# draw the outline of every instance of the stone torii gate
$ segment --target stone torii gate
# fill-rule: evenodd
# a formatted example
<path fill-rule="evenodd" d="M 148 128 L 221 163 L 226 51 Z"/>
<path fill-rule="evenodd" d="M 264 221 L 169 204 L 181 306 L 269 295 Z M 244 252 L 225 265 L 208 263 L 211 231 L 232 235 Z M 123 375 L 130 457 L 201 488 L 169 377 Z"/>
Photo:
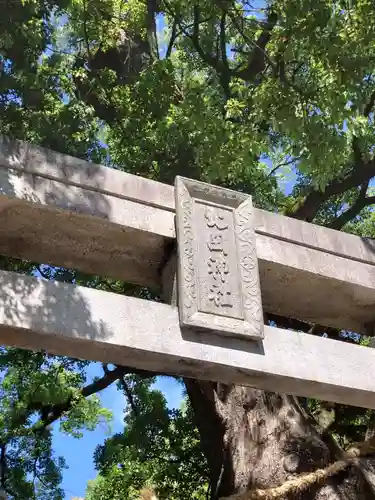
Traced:
<path fill-rule="evenodd" d="M 186 179 L 176 178 L 175 188 L 0 136 L 0 254 L 80 270 L 87 273 L 115 278 L 162 291 L 168 303 L 149 301 L 0 270 L 0 343 L 28 349 L 44 349 L 51 353 L 118 364 L 188 377 L 249 385 L 257 388 L 375 409 L 375 350 L 311 335 L 263 325 L 263 311 L 369 335 L 374 335 L 375 311 L 375 242 L 253 208 L 250 196 Z"/>

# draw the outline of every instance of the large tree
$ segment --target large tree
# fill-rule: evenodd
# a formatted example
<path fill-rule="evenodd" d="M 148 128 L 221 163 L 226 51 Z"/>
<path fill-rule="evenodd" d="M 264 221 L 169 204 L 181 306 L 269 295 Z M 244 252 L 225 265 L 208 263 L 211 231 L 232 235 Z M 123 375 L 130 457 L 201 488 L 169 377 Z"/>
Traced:
<path fill-rule="evenodd" d="M 21 3 L 5 0 L 0 25 L 1 74 L 0 79 L 0 129 L 3 133 L 170 184 L 177 173 L 251 193 L 256 205 L 307 221 L 367 236 L 375 236 L 374 196 L 370 184 L 375 175 L 374 138 L 375 68 L 375 4 L 370 0 L 290 0 L 255 2 L 224 0 L 25 0 Z M 208 496 L 213 500 L 242 491 L 278 485 L 297 474 L 323 467 L 341 455 L 342 448 L 372 432 L 373 412 L 240 387 L 189 379 L 184 381 L 189 400 L 189 414 L 164 415 L 158 432 L 151 432 L 147 446 L 173 461 L 183 445 L 176 428 L 182 421 L 198 429 L 206 463 L 195 448 L 180 458 L 191 478 L 193 490 L 186 489 L 186 478 L 180 482 L 186 498 L 208 482 Z M 133 376 L 127 367 L 103 368 L 103 378 L 84 387 L 84 363 L 4 348 L 0 440 L 3 444 L 1 484 L 16 498 L 44 498 L 29 474 L 39 475 L 59 499 L 57 489 L 59 470 L 51 455 L 49 424 L 63 415 L 68 432 L 87 422 L 93 426 L 102 411 L 87 397 L 116 380 L 132 402 L 132 390 L 139 390 L 151 374 L 137 372 L 138 382 L 129 386 L 126 381 Z M 149 477 L 142 465 L 142 446 L 131 447 L 142 413 L 135 407 L 126 432 L 116 445 L 107 443 L 112 462 L 99 453 L 100 481 L 109 476 L 119 485 Z M 373 498 L 371 460 L 356 463 L 304 493 L 307 498 Z M 151 293 L 126 284 L 76 272 L 5 260 L 3 267 L 42 274 L 99 288 L 151 298 Z M 265 313 L 266 319 L 280 326 L 351 342 L 364 342 L 360 336 Z M 162 481 L 159 474 L 152 478 L 161 498 L 178 498 L 178 488 Z M 122 475 L 110 467 L 122 456 L 128 472 Z M 50 382 L 43 394 L 29 389 L 39 383 L 39 376 Z M 195 468 L 184 461 L 194 452 L 200 467 Z M 162 449 L 161 442 L 167 447 L 172 434 L 174 450 Z M 21 462 L 17 451 L 24 449 L 26 457 Z M 144 396 L 142 401 L 154 401 L 153 395 Z M 27 446 L 38 455 L 27 454 Z M 40 419 L 36 429 L 33 416 Z M 53 390 L 56 379 L 59 392 Z"/>

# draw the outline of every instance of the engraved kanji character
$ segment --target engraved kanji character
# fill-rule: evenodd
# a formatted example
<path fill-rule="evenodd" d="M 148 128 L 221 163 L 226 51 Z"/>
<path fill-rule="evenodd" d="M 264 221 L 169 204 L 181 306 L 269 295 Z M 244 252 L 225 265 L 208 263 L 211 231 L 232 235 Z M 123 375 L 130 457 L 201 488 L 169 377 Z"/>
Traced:
<path fill-rule="evenodd" d="M 231 292 L 227 288 L 227 284 L 217 284 L 213 283 L 210 287 L 210 291 L 209 298 L 210 301 L 214 302 L 216 307 L 233 307 Z"/>
<path fill-rule="evenodd" d="M 207 221 L 207 226 L 211 228 L 215 227 L 219 230 L 223 230 L 228 229 L 228 224 L 225 223 L 224 219 L 224 215 L 223 215 L 219 213 L 215 213 L 215 210 L 211 207 L 206 207 L 205 213 L 205 217 Z"/>
<path fill-rule="evenodd" d="M 227 259 L 225 254 L 222 255 L 215 258 L 211 256 L 208 261 L 208 274 L 212 275 L 214 280 L 220 280 L 224 284 L 226 280 L 226 276 L 229 272 L 229 268 Z"/>
<path fill-rule="evenodd" d="M 209 236 L 209 240 L 207 244 L 210 251 L 222 251 L 225 253 L 223 249 L 222 240 L 223 240 L 222 235 L 223 234 L 210 234 Z"/>

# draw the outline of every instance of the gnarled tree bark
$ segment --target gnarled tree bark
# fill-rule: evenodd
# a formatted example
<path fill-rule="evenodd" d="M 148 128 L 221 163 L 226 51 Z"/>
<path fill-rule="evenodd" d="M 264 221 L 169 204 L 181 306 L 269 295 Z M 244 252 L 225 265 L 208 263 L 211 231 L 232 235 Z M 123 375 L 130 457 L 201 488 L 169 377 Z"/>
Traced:
<path fill-rule="evenodd" d="M 294 397 L 280 394 L 263 392 L 256 389 L 190 380 L 185 380 L 187 391 L 195 413 L 196 423 L 200 432 L 202 447 L 207 458 L 211 474 L 210 500 L 216 500 L 237 493 L 257 488 L 264 489 L 281 485 L 287 480 L 300 474 L 313 471 L 337 460 L 339 451 L 332 440 L 326 440 L 323 431 L 319 431 Z M 302 498 L 306 500 L 340 500 L 344 499 L 369 500 L 374 498 L 374 492 L 371 486 L 374 477 L 372 461 L 368 459 L 361 459 L 360 466 L 350 466 L 344 471 L 332 477 L 324 484 L 318 484 L 304 492 Z"/>

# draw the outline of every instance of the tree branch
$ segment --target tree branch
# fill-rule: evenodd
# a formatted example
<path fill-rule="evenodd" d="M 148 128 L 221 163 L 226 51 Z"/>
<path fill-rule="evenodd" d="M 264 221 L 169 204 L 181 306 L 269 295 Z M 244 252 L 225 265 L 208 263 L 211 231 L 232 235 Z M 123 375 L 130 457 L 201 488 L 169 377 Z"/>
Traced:
<path fill-rule="evenodd" d="M 159 59 L 159 50 L 156 32 L 157 31 L 156 26 L 156 22 L 155 17 L 157 9 L 156 0 L 147 0 L 147 17 L 146 26 L 148 42 L 150 47 L 150 54 L 153 60 L 155 61 Z"/>
<path fill-rule="evenodd" d="M 352 145 L 354 158 L 355 163 L 350 173 L 342 179 L 335 179 L 331 181 L 323 191 L 314 190 L 307 194 L 301 204 L 293 211 L 286 214 L 291 217 L 312 222 L 317 213 L 322 205 L 328 201 L 331 197 L 341 194 L 350 189 L 367 184 L 368 185 L 371 178 L 375 176 L 375 159 L 365 163 L 362 157 L 358 137 L 353 137 Z M 351 219 L 356 216 L 364 207 L 373 203 L 371 198 L 364 200 L 362 196 L 347 213 L 345 217 L 343 213 L 338 219 L 341 217 L 341 221 L 333 221 L 330 227 L 334 226 L 339 229 Z M 369 101 L 365 107 L 364 111 L 364 115 L 368 118 L 375 103 L 375 89 L 371 95 Z"/>
<path fill-rule="evenodd" d="M 300 159 L 302 157 L 298 156 L 300 157 L 294 157 L 291 159 L 278 164 L 274 167 L 271 170 L 267 176 L 267 177 L 271 177 L 278 169 L 284 166 L 288 166 L 294 163 Z"/>
<path fill-rule="evenodd" d="M 262 35 L 258 36 L 258 41 L 256 42 L 252 40 L 246 34 L 243 29 L 239 24 L 237 20 L 233 14 L 228 11 L 228 14 L 234 26 L 247 44 L 253 47 L 253 50 L 249 53 L 249 61 L 252 61 L 255 51 L 258 51 L 258 54 L 263 54 L 263 57 L 267 59 L 269 63 L 273 66 L 275 66 L 274 62 L 270 58 L 265 49 L 265 45 L 268 43 L 269 39 L 266 42 L 262 48 L 258 43 L 261 39 Z M 264 28 L 263 33 L 267 30 L 270 26 L 267 21 Z M 241 77 L 241 74 L 235 75 Z"/>
<path fill-rule="evenodd" d="M 369 181 L 366 181 L 362 186 L 358 197 L 353 205 L 348 209 L 342 213 L 329 224 L 326 226 L 332 229 L 339 230 L 358 215 L 365 207 L 370 205 L 375 204 L 375 196 L 370 197 L 366 197 L 367 188 L 368 188 Z"/>
<path fill-rule="evenodd" d="M 120 383 L 123 390 L 125 394 L 129 404 L 135 416 L 139 416 L 139 412 L 134 400 L 133 395 L 130 388 L 129 387 L 124 378 L 124 376 L 123 375 L 120 379 Z"/>
<path fill-rule="evenodd" d="M 341 330 L 339 329 L 316 324 L 312 324 L 298 319 L 290 318 L 285 317 L 267 313 L 267 319 L 270 321 L 275 323 L 277 327 L 282 327 L 280 328 L 295 330 L 317 336 L 323 335 L 324 333 L 328 335 L 329 338 L 333 338 L 337 339 Z"/>
<path fill-rule="evenodd" d="M 193 34 L 191 35 L 182 28 L 184 34 L 192 40 L 195 49 L 203 60 L 217 71 L 221 73 L 223 69 L 220 64 L 220 62 L 218 59 L 207 53 L 203 50 L 200 44 L 200 28 L 199 30 L 200 22 L 200 12 L 199 7 L 196 3 L 193 8 L 194 15 Z"/>
<path fill-rule="evenodd" d="M 166 52 L 166 58 L 169 58 L 171 55 L 173 47 L 173 45 L 178 35 L 177 27 L 178 23 L 176 18 L 174 18 L 171 35 Z"/>
<path fill-rule="evenodd" d="M 357 164 L 348 176 L 343 179 L 335 179 L 328 184 L 324 191 L 314 190 L 307 194 L 299 207 L 295 210 L 286 214 L 291 217 L 311 222 L 314 218 L 322 205 L 332 197 L 343 193 L 348 190 L 356 187 L 368 181 L 375 176 L 375 161 L 371 161 L 367 163 L 359 165 Z"/>
<path fill-rule="evenodd" d="M 30 427 L 22 430 L 16 436 L 28 436 L 31 434 L 37 435 L 41 433 L 50 425 L 72 409 L 74 402 L 73 397 L 69 397 L 65 402 L 55 405 L 44 405 L 40 403 L 31 403 L 28 407 L 23 415 L 21 416 L 22 420 L 18 419 L 15 425 L 19 427 L 25 424 L 30 412 L 39 412 L 41 417 L 37 422 Z M 81 389 L 80 394 L 86 398 L 96 393 L 101 391 L 125 375 L 130 373 L 138 376 L 142 378 L 151 378 L 161 374 L 156 373 L 124 366 L 118 366 L 113 370 L 109 370 L 107 365 L 103 364 L 103 370 L 106 375 Z M 15 437 L 12 432 L 9 432 L 2 437 L 2 442 L 6 443 Z"/>
<path fill-rule="evenodd" d="M 247 65 L 244 69 L 235 72 L 235 76 L 247 81 L 252 80 L 265 69 L 265 60 L 269 58 L 265 50 L 266 46 L 271 39 L 272 31 L 276 25 L 278 18 L 277 14 L 271 10 L 268 15 L 262 32 L 256 41 L 251 43 L 255 46 L 251 54 Z"/>
<path fill-rule="evenodd" d="M 89 40 L 87 26 L 87 5 L 86 0 L 84 0 L 83 4 L 84 10 L 83 29 L 84 37 L 84 41 L 86 48 L 89 62 L 93 61 L 93 56 L 91 50 Z"/>
<path fill-rule="evenodd" d="M 230 97 L 230 71 L 226 51 L 226 17 L 227 15 L 225 10 L 223 10 L 220 22 L 220 49 L 223 66 L 223 70 L 220 75 L 220 79 L 227 101 Z"/>
<path fill-rule="evenodd" d="M 44 416 L 32 427 L 35 431 L 39 432 L 47 427 L 60 418 L 65 413 L 69 411 L 72 407 L 73 402 L 72 398 L 70 398 L 63 403 L 53 406 L 44 408 Z M 123 376 L 125 369 L 119 365 L 113 370 L 108 372 L 101 378 L 81 389 L 81 396 L 86 398 L 101 391 Z"/>
<path fill-rule="evenodd" d="M 223 40 L 225 40 L 225 22 L 228 11 L 227 9 L 222 9 L 222 14 L 220 22 L 220 27 L 221 59 L 210 54 L 204 51 L 200 43 L 200 24 L 207 21 L 201 21 L 199 5 L 195 4 L 193 7 L 193 16 L 194 18 L 192 35 L 187 30 L 187 28 L 181 25 L 180 20 L 178 23 L 181 32 L 192 41 L 194 48 L 203 61 L 215 70 L 221 78 L 221 84 L 228 82 L 233 75 L 246 81 L 253 80 L 259 73 L 263 72 L 265 65 L 265 59 L 269 60 L 270 64 L 273 64 L 266 52 L 265 48 L 271 37 L 271 32 L 277 22 L 277 14 L 273 12 L 269 12 L 267 20 L 262 23 L 264 29 L 256 41 L 249 40 L 246 36 L 247 43 L 251 44 L 254 48 L 249 55 L 248 63 L 242 70 L 238 69 L 231 69 L 227 61 L 226 52 L 223 47 Z M 167 4 L 167 11 L 175 17 L 175 14 Z M 232 22 L 234 16 L 231 16 Z M 225 87 L 224 92 L 227 94 Z"/>

